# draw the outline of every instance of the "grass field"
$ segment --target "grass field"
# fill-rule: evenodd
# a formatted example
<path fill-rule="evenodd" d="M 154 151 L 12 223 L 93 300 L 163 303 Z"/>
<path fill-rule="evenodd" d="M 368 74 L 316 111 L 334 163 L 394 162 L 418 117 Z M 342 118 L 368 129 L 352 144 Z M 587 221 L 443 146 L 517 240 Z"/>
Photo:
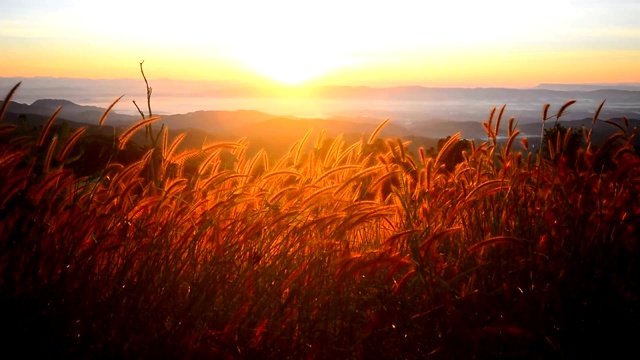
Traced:
<path fill-rule="evenodd" d="M 194 150 L 175 153 L 180 138 L 168 143 L 165 130 L 153 132 L 153 117 L 113 139 L 113 150 L 123 149 L 133 131 L 147 131 L 151 136 L 144 155 L 127 165 L 112 161 L 93 175 L 81 177 L 72 170 L 83 129 L 76 129 L 64 138 L 51 134 L 47 125 L 35 135 L 20 135 L 15 126 L 0 122 L 0 206 L 0 341 L 5 352 L 54 358 L 255 358 L 294 359 L 551 358 L 599 357 L 639 351 L 635 343 L 640 335 L 639 289 L 640 159 L 634 148 L 636 129 L 627 129 L 622 121 L 602 125 L 619 127 L 619 132 L 601 144 L 591 144 L 589 131 L 581 132 L 582 144 L 577 150 L 569 147 L 571 131 L 548 138 L 545 152 L 531 152 L 510 122 L 507 142 L 497 142 L 502 113 L 494 109 L 486 123 L 487 141 L 468 145 L 459 163 L 446 166 L 461 139 L 455 134 L 431 157 L 423 150 L 413 155 L 399 139 L 376 139 L 381 126 L 357 143 L 306 137 L 292 145 L 287 155 L 274 162 L 265 150 L 245 158 L 246 143 L 213 143 Z M 545 106 L 541 128 L 551 128 L 570 103 L 551 116 Z M 224 167 L 221 156 L 230 152 L 236 160 Z"/>

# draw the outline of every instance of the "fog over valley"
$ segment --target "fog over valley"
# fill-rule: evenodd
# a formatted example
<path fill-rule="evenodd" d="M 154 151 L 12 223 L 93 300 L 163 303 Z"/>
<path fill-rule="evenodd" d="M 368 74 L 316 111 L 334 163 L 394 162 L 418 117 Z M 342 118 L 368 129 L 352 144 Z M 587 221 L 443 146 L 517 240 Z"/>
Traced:
<path fill-rule="evenodd" d="M 607 100 L 599 118 L 605 119 L 626 117 L 632 119 L 640 119 L 640 84 L 542 84 L 534 88 L 519 89 L 503 88 L 441 88 L 414 86 L 390 87 L 338 86 L 308 87 L 254 87 L 249 84 L 205 81 L 183 81 L 156 79 L 149 82 L 153 89 L 151 104 L 154 114 L 165 116 L 163 122 L 173 129 L 194 128 L 207 132 L 228 131 L 240 136 L 261 128 L 255 123 L 277 117 L 288 117 L 306 121 L 295 123 L 296 127 L 344 124 L 349 123 L 365 125 L 364 129 L 370 129 L 385 119 L 390 117 L 398 135 L 438 138 L 460 131 L 465 138 L 480 138 L 484 135 L 480 123 L 486 120 L 494 107 L 506 106 L 504 118 L 514 117 L 523 135 L 532 137 L 539 136 L 539 128 L 544 104 L 551 103 L 550 114 L 554 114 L 567 101 L 576 99 L 576 103 L 562 116 L 563 121 L 590 119 L 602 101 Z M 109 122 L 135 122 L 141 118 L 132 101 L 136 102 L 146 114 L 147 109 L 144 81 L 137 79 L 123 79 L 105 80 L 41 77 L 31 78 L 0 78 L 0 92 L 6 93 L 18 82 L 23 82 L 12 98 L 16 104 L 8 110 L 45 115 L 50 114 L 58 105 L 63 105 L 61 117 L 74 121 L 94 123 L 100 118 L 102 112 L 119 96 L 125 94 L 109 117 Z M 352 130 L 357 133 L 358 126 L 337 126 L 341 130 Z M 67 100 L 72 103 L 41 101 L 43 99 Z M 277 127 L 269 133 L 282 131 L 283 127 Z M 238 119 L 249 114 L 253 114 L 246 120 Z M 225 125 L 223 118 L 231 123 Z"/>

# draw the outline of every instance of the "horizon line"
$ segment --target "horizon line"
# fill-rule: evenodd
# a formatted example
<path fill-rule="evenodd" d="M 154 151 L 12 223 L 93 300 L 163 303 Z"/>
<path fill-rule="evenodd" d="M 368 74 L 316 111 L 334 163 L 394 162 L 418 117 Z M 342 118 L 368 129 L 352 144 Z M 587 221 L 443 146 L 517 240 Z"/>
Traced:
<path fill-rule="evenodd" d="M 181 79 L 162 77 L 148 77 L 148 81 L 167 81 L 191 83 L 209 83 L 228 84 L 234 87 L 263 88 L 299 89 L 340 87 L 385 89 L 414 87 L 427 88 L 450 89 L 534 89 L 544 86 L 604 86 L 608 87 L 625 86 L 640 87 L 640 82 L 591 82 L 569 83 L 542 82 L 535 85 L 516 86 L 484 84 L 466 85 L 447 84 L 445 85 L 434 85 L 414 83 L 407 83 L 402 85 L 372 84 L 365 85 L 359 84 L 342 85 L 332 84 L 299 84 L 295 85 L 283 84 L 254 84 L 241 81 L 225 80 L 203 80 Z M 16 75 L 18 76 L 0 76 L 0 79 L 36 79 L 69 80 L 110 81 L 143 81 L 140 79 L 129 77 L 98 78 L 60 76 L 47 76 L 43 75 L 27 76 Z"/>

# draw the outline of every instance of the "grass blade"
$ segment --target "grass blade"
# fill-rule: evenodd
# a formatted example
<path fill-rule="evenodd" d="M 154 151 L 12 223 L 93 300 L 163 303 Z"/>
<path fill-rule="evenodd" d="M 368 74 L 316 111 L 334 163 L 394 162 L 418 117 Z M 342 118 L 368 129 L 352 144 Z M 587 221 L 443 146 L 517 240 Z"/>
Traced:
<path fill-rule="evenodd" d="M 118 149 L 120 150 L 124 149 L 124 147 L 126 143 L 133 134 L 142 127 L 143 127 L 161 119 L 161 117 L 151 117 L 134 125 L 123 133 L 120 135 L 119 140 Z"/>
<path fill-rule="evenodd" d="M 18 87 L 22 84 L 19 81 L 9 92 L 5 98 L 4 102 L 0 108 L 0 121 L 2 121 L 3 120 L 10 101 Z"/>
<path fill-rule="evenodd" d="M 112 109 L 121 98 L 124 97 L 124 94 L 123 94 L 111 103 L 107 109 L 105 111 L 101 117 L 99 121 L 99 126 L 102 126 L 106 120 L 108 116 L 108 115 Z"/>
<path fill-rule="evenodd" d="M 595 124 L 597 121 L 600 113 L 605 103 L 606 99 L 604 99 L 597 109 L 594 115 L 592 122 L 592 124 Z"/>
<path fill-rule="evenodd" d="M 496 244 L 511 244 L 524 245 L 527 243 L 525 240 L 509 236 L 497 236 L 477 243 L 471 246 L 467 249 L 469 252 L 473 252 L 481 250 L 488 246 Z"/>
<path fill-rule="evenodd" d="M 548 120 L 548 111 L 550 107 L 550 105 L 551 104 L 547 103 L 545 105 L 544 103 L 542 117 L 543 122 L 546 122 L 544 121 Z"/>
<path fill-rule="evenodd" d="M 381 123 L 377 126 L 369 138 L 367 142 L 368 145 L 371 145 L 374 141 L 379 132 L 381 131 L 383 127 L 387 125 L 391 118 L 387 118 Z"/>
<path fill-rule="evenodd" d="M 568 108 L 576 102 L 576 100 L 571 100 L 567 102 L 559 109 L 559 110 L 556 116 L 556 121 L 560 119 L 560 118 Z"/>
<path fill-rule="evenodd" d="M 74 132 L 67 140 L 64 145 L 60 153 L 57 157 L 58 162 L 62 162 L 71 148 L 74 144 L 87 129 L 87 127 L 82 127 L 74 131 Z"/>
<path fill-rule="evenodd" d="M 47 134 L 53 122 L 60 112 L 62 108 L 60 105 L 55 111 L 49 118 L 45 124 L 39 137 L 37 142 L 37 146 L 39 147 L 44 145 L 44 142 Z"/>

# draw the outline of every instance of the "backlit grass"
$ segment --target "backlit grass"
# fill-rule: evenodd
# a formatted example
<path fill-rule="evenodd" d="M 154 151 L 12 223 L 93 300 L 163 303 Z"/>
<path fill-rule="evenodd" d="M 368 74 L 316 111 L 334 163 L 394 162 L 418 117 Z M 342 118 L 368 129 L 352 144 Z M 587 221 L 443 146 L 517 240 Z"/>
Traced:
<path fill-rule="evenodd" d="M 604 144 L 592 145 L 586 132 L 584 145 L 574 154 L 565 153 L 569 135 L 548 142 L 548 155 L 529 151 L 510 121 L 507 142 L 497 142 L 501 114 L 493 112 L 485 124 L 487 141 L 473 144 L 451 171 L 444 162 L 460 138 L 453 135 L 435 157 L 410 153 L 403 141 L 388 138 L 376 147 L 376 132 L 358 142 L 304 138 L 292 145 L 288 154 L 274 163 L 265 150 L 246 158 L 246 142 L 210 144 L 188 152 L 176 153 L 178 142 L 158 141 L 138 161 L 124 166 L 113 161 L 92 176 L 75 176 L 69 155 L 82 134 L 81 128 L 63 140 L 48 132 L 48 125 L 36 136 L 12 136 L 15 127 L 0 122 L 0 131 L 8 140 L 0 143 L 0 312 L 3 348 L 25 354 L 72 358 L 360 358 L 529 358 L 591 356 L 634 349 L 633 342 L 640 334 L 638 266 L 640 211 L 640 161 L 633 147 L 636 130 L 623 127 Z M 115 139 L 113 148 L 122 149 L 131 133 L 154 121 L 153 117 Z M 237 161 L 223 167 L 222 153 L 230 150 Z M 195 170 L 185 172 L 185 163 L 196 161 Z"/>

